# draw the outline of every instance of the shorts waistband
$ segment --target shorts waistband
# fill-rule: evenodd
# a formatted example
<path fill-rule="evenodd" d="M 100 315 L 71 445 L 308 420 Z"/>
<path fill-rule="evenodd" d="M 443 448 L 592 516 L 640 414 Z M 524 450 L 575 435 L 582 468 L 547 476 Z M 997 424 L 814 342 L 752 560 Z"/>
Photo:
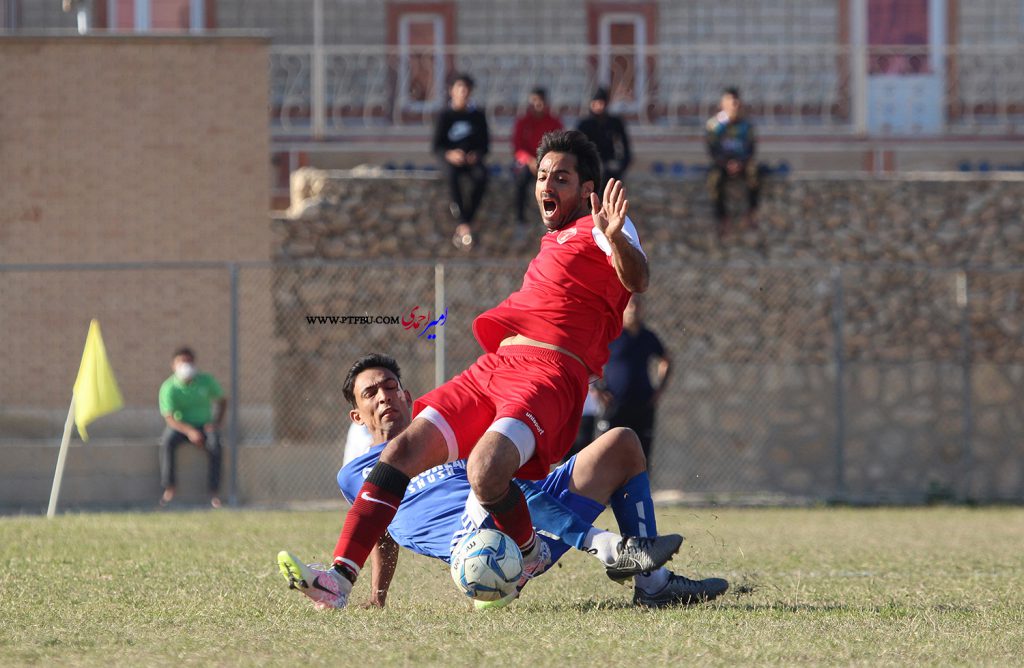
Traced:
<path fill-rule="evenodd" d="M 522 358 L 526 357 L 540 359 L 562 363 L 572 362 L 574 367 L 585 374 L 589 372 L 580 360 L 572 356 L 559 351 L 538 346 L 528 345 L 509 345 L 499 347 L 496 352 L 497 356 Z"/>

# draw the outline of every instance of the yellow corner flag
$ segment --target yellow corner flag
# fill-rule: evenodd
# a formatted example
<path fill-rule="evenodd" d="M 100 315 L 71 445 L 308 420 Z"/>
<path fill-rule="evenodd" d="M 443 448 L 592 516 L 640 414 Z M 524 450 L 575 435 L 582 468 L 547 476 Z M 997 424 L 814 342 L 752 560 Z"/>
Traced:
<path fill-rule="evenodd" d="M 100 417 L 123 408 L 123 399 L 108 360 L 98 321 L 93 319 L 90 326 L 80 367 L 74 386 L 75 422 L 83 440 L 88 441 L 87 425 Z"/>

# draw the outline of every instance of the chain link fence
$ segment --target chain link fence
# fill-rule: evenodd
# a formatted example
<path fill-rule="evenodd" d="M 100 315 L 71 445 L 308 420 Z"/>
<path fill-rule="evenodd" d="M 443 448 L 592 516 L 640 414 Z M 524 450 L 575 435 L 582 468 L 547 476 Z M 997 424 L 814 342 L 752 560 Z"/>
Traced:
<path fill-rule="evenodd" d="M 702 500 L 837 500 L 855 502 L 919 502 L 929 500 L 1024 501 L 1024 270 L 950 270 L 874 265 L 696 263 L 658 260 L 646 301 L 646 324 L 660 336 L 674 361 L 674 375 L 659 407 L 651 468 L 654 488 Z M 5 268 L 0 300 L 6 320 L 8 365 L 16 381 L 0 386 L 0 441 L 58 440 L 88 318 L 99 317 L 127 407 L 89 427 L 93 438 L 154 447 L 162 423 L 156 408 L 156 390 L 169 373 L 169 354 L 177 344 L 190 343 L 198 350 L 200 366 L 216 374 L 229 392 L 233 409 L 225 430 L 230 449 L 226 482 L 241 503 L 337 499 L 334 474 L 340 465 L 349 419 L 340 385 L 351 362 L 367 352 L 386 352 L 399 359 L 409 391 L 418 396 L 468 366 L 481 352 L 470 331 L 473 318 L 520 286 L 526 261 L 465 261 L 440 263 L 404 261 L 79 266 L 72 269 Z M 82 299 L 84 289 L 106 298 Z"/>

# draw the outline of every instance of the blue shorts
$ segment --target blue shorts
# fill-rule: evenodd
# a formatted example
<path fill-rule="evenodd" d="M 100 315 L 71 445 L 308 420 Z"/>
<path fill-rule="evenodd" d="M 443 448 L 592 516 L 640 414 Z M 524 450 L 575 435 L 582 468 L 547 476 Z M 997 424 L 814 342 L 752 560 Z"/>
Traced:
<path fill-rule="evenodd" d="M 575 455 L 558 467 L 542 480 L 537 483 L 541 489 L 554 497 L 577 515 L 588 524 L 593 524 L 605 509 L 604 505 L 590 498 L 571 492 L 569 486 L 571 476 L 575 462 Z M 548 543 L 552 554 L 552 564 L 568 551 L 572 546 L 542 533 L 537 534 Z"/>

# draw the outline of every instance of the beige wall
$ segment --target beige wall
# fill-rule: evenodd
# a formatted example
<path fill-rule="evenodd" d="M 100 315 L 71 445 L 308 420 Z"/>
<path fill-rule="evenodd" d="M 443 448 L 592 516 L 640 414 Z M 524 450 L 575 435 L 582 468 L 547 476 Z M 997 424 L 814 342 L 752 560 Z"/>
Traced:
<path fill-rule="evenodd" d="M 228 384 L 230 278 L 225 265 L 190 269 L 156 269 L 145 266 L 158 261 L 234 262 L 269 259 L 271 235 L 268 216 L 267 40 L 253 37 L 0 37 L 0 80 L 6 83 L 0 118 L 0 264 L 143 263 L 139 269 L 111 271 L 0 271 L 0 357 L 5 371 L 0 382 L 0 439 L 38 436 L 67 405 L 90 318 L 100 319 L 109 354 L 130 410 L 117 419 L 126 424 L 138 408 L 143 424 L 156 413 L 157 387 L 168 374 L 172 348 L 186 342 L 196 347 L 200 364 Z M 243 361 L 258 359 L 254 351 L 266 349 L 271 323 L 268 294 L 266 272 L 242 273 Z M 242 378 L 248 402 L 267 403 L 270 384 L 264 373 Z"/>
<path fill-rule="evenodd" d="M 0 163 L 4 186 L 0 194 L 0 262 L 108 262 L 180 259 L 201 260 L 267 259 L 270 239 L 264 223 L 268 181 L 267 80 L 267 44 L 263 39 L 118 37 L 0 38 L 0 77 L 7 91 L 0 109 Z"/>

